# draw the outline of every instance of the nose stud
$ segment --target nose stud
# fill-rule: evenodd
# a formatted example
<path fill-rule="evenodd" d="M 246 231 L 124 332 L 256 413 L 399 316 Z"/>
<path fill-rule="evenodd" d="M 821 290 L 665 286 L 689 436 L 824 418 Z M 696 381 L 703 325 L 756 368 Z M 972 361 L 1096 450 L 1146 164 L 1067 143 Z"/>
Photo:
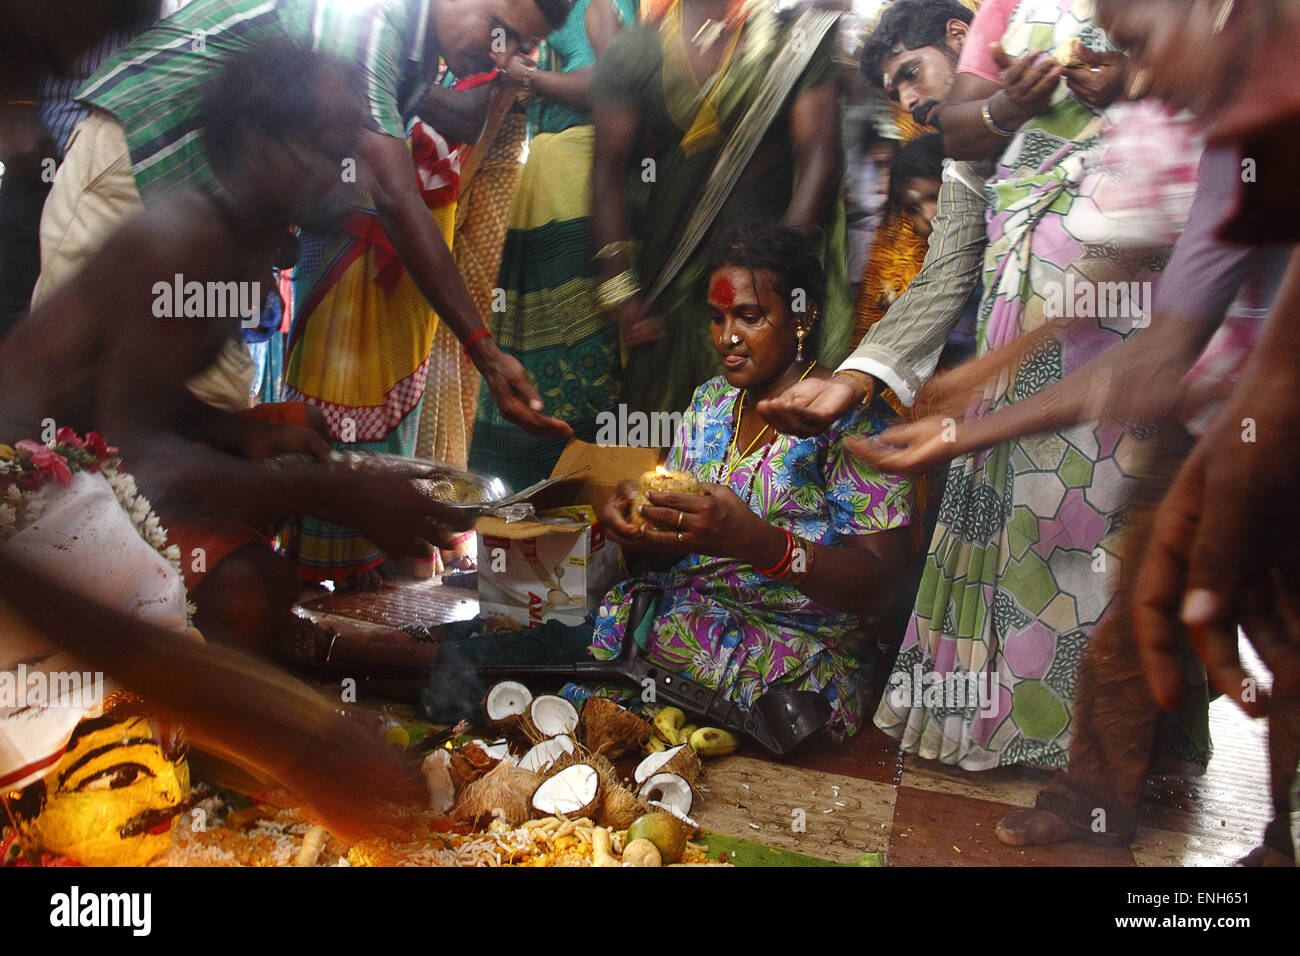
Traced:
<path fill-rule="evenodd" d="M 740 337 L 736 334 L 733 333 L 730 337 L 730 343 L 733 345 L 739 345 L 741 341 Z"/>

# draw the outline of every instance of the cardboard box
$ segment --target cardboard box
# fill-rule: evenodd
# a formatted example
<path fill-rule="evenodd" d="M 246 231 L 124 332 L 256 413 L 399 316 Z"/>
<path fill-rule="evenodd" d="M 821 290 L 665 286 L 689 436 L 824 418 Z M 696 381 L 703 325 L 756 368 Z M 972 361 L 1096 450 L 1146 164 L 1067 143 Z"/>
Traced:
<path fill-rule="evenodd" d="M 620 577 L 618 546 L 608 539 L 595 514 L 625 477 L 634 480 L 657 463 L 657 448 L 598 447 L 574 439 L 566 447 L 552 473 L 557 476 L 590 465 L 589 471 L 543 490 L 532 501 L 538 512 L 537 521 L 511 522 L 489 515 L 477 520 L 479 613 L 504 615 L 528 626 L 554 619 L 566 624 L 578 624 L 597 611 L 601 598 Z"/>

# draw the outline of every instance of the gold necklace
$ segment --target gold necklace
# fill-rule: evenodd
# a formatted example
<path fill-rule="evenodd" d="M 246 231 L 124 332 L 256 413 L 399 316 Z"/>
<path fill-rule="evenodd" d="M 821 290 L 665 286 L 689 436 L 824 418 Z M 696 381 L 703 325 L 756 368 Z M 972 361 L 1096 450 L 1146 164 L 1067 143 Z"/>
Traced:
<path fill-rule="evenodd" d="M 735 459 L 735 453 L 742 425 L 745 400 L 747 393 L 747 388 L 741 392 L 740 401 L 732 443 L 729 449 L 726 463 L 725 480 L 728 484 L 736 468 L 751 452 L 763 436 L 770 428 L 770 424 L 765 424 L 763 428 L 739 457 Z M 797 381 L 802 382 L 818 364 L 815 359 Z"/>

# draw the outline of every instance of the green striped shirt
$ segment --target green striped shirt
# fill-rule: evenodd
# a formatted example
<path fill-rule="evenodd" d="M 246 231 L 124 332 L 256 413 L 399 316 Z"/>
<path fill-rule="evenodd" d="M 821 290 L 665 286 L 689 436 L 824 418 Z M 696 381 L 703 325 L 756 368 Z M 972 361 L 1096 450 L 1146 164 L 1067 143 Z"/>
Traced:
<path fill-rule="evenodd" d="M 82 89 L 78 99 L 113 115 L 125 131 L 137 185 L 146 203 L 170 186 L 208 186 L 213 177 L 200 141 L 199 115 L 202 86 L 221 70 L 230 57 L 267 38 L 285 36 L 314 50 L 360 66 L 366 84 L 371 125 L 378 132 L 404 138 L 421 95 L 436 76 L 437 58 L 426 63 L 425 49 L 430 0 L 193 0 L 186 7 L 152 27 L 116 53 Z"/>

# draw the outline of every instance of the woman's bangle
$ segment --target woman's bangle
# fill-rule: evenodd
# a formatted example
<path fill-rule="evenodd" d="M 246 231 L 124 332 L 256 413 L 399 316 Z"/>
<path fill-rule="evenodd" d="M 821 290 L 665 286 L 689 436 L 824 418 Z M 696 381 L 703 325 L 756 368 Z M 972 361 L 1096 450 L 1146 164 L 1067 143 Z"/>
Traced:
<path fill-rule="evenodd" d="M 478 342 L 486 338 L 491 338 L 491 331 L 487 328 L 482 328 L 471 334 L 463 343 L 463 351 L 467 358 L 473 358 L 470 354 L 470 349 Z"/>
<path fill-rule="evenodd" d="M 633 298 L 641 291 L 636 275 L 631 269 L 627 269 L 612 278 L 600 283 L 596 291 L 597 301 L 602 310 L 608 311 L 614 309 Z"/>
<path fill-rule="evenodd" d="M 796 545 L 792 552 L 790 565 L 782 576 L 783 580 L 796 587 L 802 585 L 811 572 L 814 555 L 814 544 L 801 536 L 794 536 Z M 799 569 L 795 568 L 798 563 Z"/>
<path fill-rule="evenodd" d="M 597 252 L 593 258 L 595 260 L 611 259 L 620 255 L 624 255 L 630 257 L 635 247 L 634 240 L 616 240 L 605 245 Z"/>
<path fill-rule="evenodd" d="M 32 100 L 18 99 L 5 101 L 5 106 L 25 106 L 35 108 L 39 105 L 37 102 Z"/>
<path fill-rule="evenodd" d="M 998 125 L 992 116 L 990 105 L 996 93 L 994 93 L 987 98 L 983 103 L 981 109 L 981 113 L 985 126 L 994 134 L 1004 138 L 1012 137 L 1016 132 L 1013 130 L 1007 130 Z"/>
<path fill-rule="evenodd" d="M 756 569 L 760 575 L 770 578 L 776 578 L 782 576 L 787 571 L 792 560 L 795 548 L 795 539 L 791 532 L 785 529 L 779 529 L 786 538 L 786 548 L 780 560 L 772 567 L 768 569 Z"/>
<path fill-rule="evenodd" d="M 869 374 L 856 369 L 839 369 L 833 374 L 847 377 L 861 385 L 864 389 L 864 395 L 859 403 L 859 407 L 869 404 L 873 397 L 874 389 L 874 380 Z"/>

